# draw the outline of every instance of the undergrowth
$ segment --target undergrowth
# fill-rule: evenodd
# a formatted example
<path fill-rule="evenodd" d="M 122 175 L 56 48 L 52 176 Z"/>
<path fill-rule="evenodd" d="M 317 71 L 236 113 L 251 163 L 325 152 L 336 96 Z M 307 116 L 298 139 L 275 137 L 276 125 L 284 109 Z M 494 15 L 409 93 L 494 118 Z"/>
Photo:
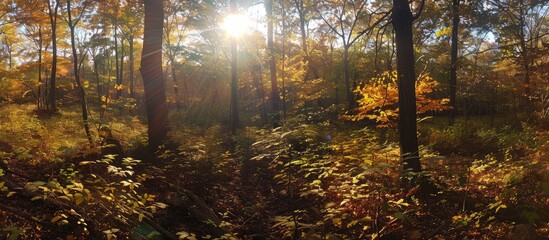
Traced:
<path fill-rule="evenodd" d="M 207 128 L 180 124 L 171 133 L 171 143 L 157 153 L 157 162 L 134 155 L 142 144 L 144 127 L 137 118 L 122 117 L 109 126 L 124 148 L 126 156 L 101 155 L 100 150 L 84 147 L 85 138 L 78 121 L 78 114 L 66 110 L 57 115 L 46 117 L 36 115 L 28 108 L 7 107 L 0 109 L 0 117 L 5 124 L 1 125 L 0 152 L 3 161 L 0 177 L 20 173 L 26 173 L 15 177 L 25 183 L 20 187 L 31 193 L 26 195 L 1 181 L 0 211 L 8 217 L 0 221 L 5 226 L 0 233 L 1 237 L 39 238 L 45 236 L 92 238 L 120 238 L 155 239 L 165 234 L 153 225 L 158 224 L 175 238 L 184 239 L 446 239 L 478 238 L 499 239 L 511 236 L 513 226 L 519 224 L 534 226 L 540 236 L 547 236 L 549 209 L 549 157 L 549 133 L 524 126 L 520 132 L 510 127 L 488 128 L 460 124 L 446 128 L 421 129 L 421 154 L 426 177 L 435 184 L 440 191 L 424 199 L 418 196 L 418 187 L 402 185 L 407 175 L 400 166 L 399 148 L 391 131 L 347 124 L 328 120 L 312 121 L 308 118 L 290 119 L 283 128 L 269 129 L 249 127 L 241 130 L 237 136 L 231 137 L 226 128 L 219 125 Z M 32 172 L 21 170 L 30 165 L 38 169 Z M 29 209 L 24 213 L 15 214 L 17 209 Z M 43 209 L 36 205 L 51 206 Z"/>

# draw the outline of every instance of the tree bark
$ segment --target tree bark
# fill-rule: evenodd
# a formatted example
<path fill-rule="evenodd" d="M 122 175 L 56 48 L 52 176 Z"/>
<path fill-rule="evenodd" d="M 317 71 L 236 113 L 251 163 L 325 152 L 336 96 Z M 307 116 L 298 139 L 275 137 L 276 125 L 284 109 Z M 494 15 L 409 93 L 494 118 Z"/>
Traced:
<path fill-rule="evenodd" d="M 48 6 L 50 22 L 52 34 L 51 36 L 52 40 L 52 64 L 50 80 L 49 87 L 49 97 L 48 95 L 49 110 L 55 112 L 57 111 L 56 98 L 56 82 L 57 60 L 57 39 L 56 30 L 57 20 L 57 16 L 59 5 L 59 0 L 55 0 L 55 6 L 51 6 L 50 0 L 46 0 Z"/>
<path fill-rule="evenodd" d="M 135 87 L 134 86 L 134 60 L 134 37 L 132 36 L 130 36 L 129 41 L 129 62 L 130 60 L 129 67 L 130 74 L 129 77 L 130 85 L 129 94 L 131 98 L 134 98 Z"/>
<path fill-rule="evenodd" d="M 158 148 L 166 139 L 168 131 L 168 111 L 166 101 L 165 84 L 163 80 L 162 61 L 162 35 L 164 18 L 163 5 L 164 0 L 143 0 L 144 4 L 145 14 L 143 46 L 141 65 L 140 70 L 143 78 L 148 124 L 149 149 L 154 153 Z"/>
<path fill-rule="evenodd" d="M 451 64 L 449 86 L 450 84 L 450 100 L 449 104 L 450 108 L 449 124 L 450 126 L 454 125 L 457 112 L 456 96 L 457 76 L 457 64 L 458 58 L 457 60 L 458 48 L 458 33 L 460 18 L 460 10 L 459 8 L 460 0 L 452 0 L 453 14 L 452 26 L 451 47 Z"/>
<path fill-rule="evenodd" d="M 37 108 L 40 110 L 44 109 L 43 108 L 43 103 L 42 98 L 43 100 L 42 87 L 41 85 L 42 81 L 42 53 L 43 39 L 42 30 L 41 26 L 39 26 L 38 31 L 39 36 L 38 43 L 38 92 L 38 97 Z"/>
<path fill-rule="evenodd" d="M 231 97 L 230 108 L 231 112 L 230 115 L 231 135 L 235 135 L 237 130 L 239 126 L 239 122 L 238 99 L 238 90 L 237 67 L 237 46 L 236 39 L 233 37 L 230 44 L 231 50 Z"/>
<path fill-rule="evenodd" d="M 119 77 L 119 90 L 117 90 L 121 93 L 119 93 L 119 97 L 123 96 L 123 90 L 122 85 L 123 87 L 124 71 L 124 63 L 125 53 L 124 44 L 124 40 L 125 39 L 121 38 L 121 44 L 120 42 L 121 48 L 120 64 Z"/>
<path fill-rule="evenodd" d="M 400 149 L 401 158 L 403 166 L 406 171 L 421 172 L 421 167 L 419 158 L 418 147 L 416 119 L 416 107 L 415 84 L 416 77 L 414 66 L 415 61 L 414 56 L 412 28 L 413 17 L 407 0 L 393 0 L 392 23 L 395 30 L 396 38 L 397 68 L 399 101 L 398 105 L 399 109 L 399 121 L 398 125 Z"/>
<path fill-rule="evenodd" d="M 237 61 L 237 46 L 236 37 L 232 36 L 230 41 L 231 55 L 231 91 L 230 114 L 230 123 L 231 135 L 235 135 L 239 125 L 238 97 Z M 234 14 L 236 11 L 236 0 L 231 0 L 230 3 L 231 10 Z"/>
<path fill-rule="evenodd" d="M 530 68 L 529 53 L 528 48 L 526 45 L 525 25 L 526 25 L 525 21 L 524 5 L 524 1 L 520 0 L 519 4 L 519 25 L 520 31 L 519 33 L 522 65 L 524 77 L 523 81 L 524 89 L 524 94 L 523 101 L 526 108 L 529 114 L 531 111 L 531 105 L 529 97 L 530 97 Z"/>
<path fill-rule="evenodd" d="M 97 99 L 99 107 L 100 109 L 102 106 L 102 90 L 100 78 L 99 73 L 98 64 L 99 66 L 97 56 L 94 56 L 93 59 L 94 63 L 93 64 L 95 76 L 96 84 L 96 88 L 98 99 Z"/>
<path fill-rule="evenodd" d="M 75 27 L 77 23 L 73 23 L 72 19 L 71 8 L 71 0 L 67 0 L 68 25 L 70 29 L 71 43 L 72 52 L 73 58 L 73 68 L 76 85 L 78 90 L 78 94 L 81 101 L 82 116 L 84 123 L 84 129 L 90 145 L 93 145 L 93 141 L 90 130 L 88 115 L 87 103 L 84 89 L 81 83 L 80 78 L 80 74 L 78 64 L 79 64 L 78 59 L 78 54 L 76 49 L 75 32 Z"/>
<path fill-rule="evenodd" d="M 120 77 L 119 61 L 119 57 L 118 30 L 118 4 L 116 4 L 115 15 L 113 20 L 114 30 L 114 40 L 115 48 L 114 46 L 115 56 L 115 71 L 116 77 L 115 75 L 116 81 L 116 99 L 120 98 L 122 94 L 122 91 L 120 87 L 122 84 L 121 75 Z"/>
<path fill-rule="evenodd" d="M 261 65 L 257 65 L 253 67 L 253 81 L 256 89 L 257 97 L 257 98 L 261 100 L 259 109 L 260 115 L 262 122 L 263 125 L 266 125 L 268 120 L 267 121 L 267 116 L 265 98 L 265 94 L 263 86 L 262 71 Z"/>
<path fill-rule="evenodd" d="M 301 36 L 302 46 L 302 50 L 308 57 L 308 48 L 306 39 L 307 39 L 306 29 L 305 22 L 305 12 L 303 0 L 295 0 L 296 7 L 298 11 L 300 26 Z"/>
<path fill-rule="evenodd" d="M 272 15 L 273 9 L 273 0 L 267 0 L 265 3 L 265 7 L 267 16 L 268 24 L 268 45 L 269 59 L 270 69 L 271 91 L 272 105 L 273 111 L 272 115 L 273 127 L 275 128 L 280 126 L 280 109 L 279 111 L 280 100 L 277 82 L 276 66 L 274 44 L 274 39 L 273 41 L 274 35 L 273 30 L 274 20 Z"/>
<path fill-rule="evenodd" d="M 346 99 L 348 103 L 348 109 L 350 109 L 354 108 L 356 104 L 355 105 L 356 102 L 353 96 L 350 83 L 350 73 L 349 58 L 348 54 L 350 46 L 348 45 L 344 45 L 343 64 L 344 72 L 344 78 L 346 93 Z"/>

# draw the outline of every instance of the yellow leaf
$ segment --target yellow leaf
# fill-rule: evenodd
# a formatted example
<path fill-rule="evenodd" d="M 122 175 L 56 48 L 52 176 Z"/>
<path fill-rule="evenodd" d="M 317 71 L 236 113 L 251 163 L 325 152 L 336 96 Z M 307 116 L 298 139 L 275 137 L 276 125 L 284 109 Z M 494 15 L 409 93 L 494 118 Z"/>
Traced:
<path fill-rule="evenodd" d="M 58 221 L 64 217 L 61 216 L 56 216 L 51 219 L 51 223 L 54 223 Z"/>
<path fill-rule="evenodd" d="M 77 205 L 81 204 L 84 200 L 84 196 L 80 193 L 76 193 L 74 196 L 76 206 Z"/>

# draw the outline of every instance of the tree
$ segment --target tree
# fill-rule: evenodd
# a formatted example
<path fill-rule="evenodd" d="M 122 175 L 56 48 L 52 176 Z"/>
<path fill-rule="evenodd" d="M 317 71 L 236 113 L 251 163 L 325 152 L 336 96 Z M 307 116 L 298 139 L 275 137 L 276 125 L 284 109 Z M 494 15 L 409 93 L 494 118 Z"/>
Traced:
<path fill-rule="evenodd" d="M 368 81 L 363 87 L 356 90 L 360 97 L 357 101 L 359 105 L 355 114 L 342 116 L 342 118 L 354 121 L 358 121 L 366 119 L 375 121 L 378 127 L 392 127 L 396 125 L 399 112 L 397 108 L 398 102 L 398 97 L 397 74 L 395 71 L 389 72 L 387 71 L 382 73 L 379 77 L 375 77 Z M 440 92 L 439 83 L 428 75 L 421 75 L 417 78 L 415 91 L 417 98 L 416 104 L 418 114 L 423 114 L 428 112 L 441 111 L 447 109 L 448 98 L 438 99 L 432 97 L 433 93 Z"/>
<path fill-rule="evenodd" d="M 174 1 L 166 1 L 164 32 L 165 36 L 164 41 L 165 46 L 164 51 L 168 59 L 170 67 L 173 87 L 174 89 L 176 106 L 178 111 L 181 111 L 181 107 L 180 90 L 176 73 L 177 58 L 183 53 L 183 43 L 185 39 L 188 25 L 187 21 L 192 12 L 183 11 L 186 9 L 186 2 Z M 183 101 L 187 101 L 187 88 L 184 81 L 183 84 Z"/>
<path fill-rule="evenodd" d="M 271 88 L 272 108 L 273 113 L 272 115 L 273 127 L 275 128 L 280 125 L 280 112 L 279 108 L 280 104 L 280 99 L 277 82 L 276 65 L 274 44 L 273 37 L 273 27 L 274 23 L 273 12 L 273 0 L 265 0 L 265 6 L 267 18 L 267 36 L 269 61 L 270 71 Z"/>
<path fill-rule="evenodd" d="M 71 8 L 71 0 L 66 0 L 67 8 L 67 14 L 68 18 L 66 19 L 70 29 L 71 46 L 72 50 L 73 64 L 73 68 L 76 86 L 78 90 L 79 97 L 81 102 L 81 106 L 82 116 L 84 123 L 84 127 L 90 146 L 94 143 L 91 135 L 90 130 L 88 115 L 88 110 L 85 91 L 80 79 L 80 72 L 78 58 L 78 53 L 76 48 L 75 31 L 76 26 L 82 18 L 88 3 L 88 1 L 81 2 L 80 11 L 78 15 L 73 19 L 72 14 L 73 8 Z"/>
<path fill-rule="evenodd" d="M 56 83 L 57 61 L 57 36 L 56 32 L 58 12 L 59 5 L 59 0 L 54 0 L 53 3 L 49 0 L 45 0 L 48 6 L 48 13 L 50 21 L 51 29 L 52 51 L 53 56 L 52 57 L 52 63 L 49 90 L 49 95 L 48 100 L 49 110 L 55 112 L 57 111 L 56 98 Z"/>
<path fill-rule="evenodd" d="M 516 64 L 520 66 L 522 74 L 522 103 L 531 114 L 531 100 L 530 102 L 532 83 L 532 71 L 534 63 L 532 53 L 540 46 L 540 39 L 543 35 L 543 23 L 546 19 L 548 11 L 546 1 L 528 0 L 512 0 L 498 1 L 490 0 L 488 3 L 490 7 L 494 7 L 495 13 L 499 15 L 496 20 L 499 28 L 496 34 L 497 38 L 505 55 L 514 59 Z"/>
<path fill-rule="evenodd" d="M 363 35 L 368 31 L 362 31 L 357 34 L 355 30 L 360 21 L 365 19 L 365 15 L 367 1 L 359 0 L 345 0 L 341 3 L 337 2 L 340 5 L 334 6 L 332 1 L 325 1 L 320 2 L 323 11 L 317 10 L 320 17 L 333 33 L 340 37 L 343 44 L 343 75 L 345 86 L 346 99 L 348 104 L 348 108 L 351 109 L 357 105 L 353 96 L 350 81 L 350 75 L 349 52 L 350 47 Z"/>
<path fill-rule="evenodd" d="M 136 3 L 140 0 L 131 0 L 122 10 L 121 24 L 120 31 L 124 34 L 128 41 L 129 47 L 129 96 L 134 99 L 135 95 L 135 58 L 134 54 L 135 50 L 135 39 L 141 34 L 142 28 L 142 21 L 141 21 L 143 13 L 142 12 L 141 5 Z"/>
<path fill-rule="evenodd" d="M 230 115 L 230 122 L 231 134 L 235 135 L 236 131 L 239 126 L 239 122 L 238 99 L 238 87 L 237 64 L 237 47 L 236 36 L 232 36 L 230 41 L 231 55 L 231 93 L 230 110 L 231 108 Z M 230 3 L 231 12 L 236 14 L 237 9 L 236 0 L 231 0 Z"/>
<path fill-rule="evenodd" d="M 46 4 L 43 0 L 34 0 L 30 1 L 25 1 L 18 4 L 17 19 L 23 25 L 22 33 L 36 46 L 29 51 L 32 57 L 36 53 L 38 54 L 37 85 L 38 85 L 37 92 L 37 109 L 44 110 L 48 107 L 45 105 L 47 96 L 45 95 L 46 91 L 41 84 L 45 83 L 42 78 L 44 54 L 48 46 L 46 42 L 49 42 L 49 34 L 43 30 L 47 24 L 48 20 L 48 16 L 45 12 Z"/>
<path fill-rule="evenodd" d="M 163 5 L 163 0 L 143 0 L 145 13 L 143 47 L 141 65 L 140 71 L 143 79 L 144 85 L 145 96 L 148 125 L 149 148 L 151 152 L 156 151 L 161 144 L 165 141 L 169 130 L 168 119 L 168 112 L 166 99 L 165 86 L 163 79 L 162 62 L 162 44 L 164 16 Z"/>
<path fill-rule="evenodd" d="M 454 124 L 457 111 L 456 98 L 457 73 L 458 51 L 458 31 L 460 19 L 460 0 L 452 0 L 452 25 L 451 48 L 451 55 L 450 82 L 449 80 L 450 88 L 450 103 L 449 101 L 450 109 L 449 124 L 452 125 Z"/>
<path fill-rule="evenodd" d="M 398 129 L 399 133 L 400 154 L 404 169 L 415 172 L 421 172 L 417 134 L 416 117 L 416 102 L 415 87 L 416 77 L 414 63 L 415 63 L 413 43 L 412 25 L 413 21 L 419 14 L 414 17 L 407 0 L 393 0 L 392 17 L 392 24 L 395 31 L 395 36 L 397 64 L 398 96 L 399 117 Z"/>

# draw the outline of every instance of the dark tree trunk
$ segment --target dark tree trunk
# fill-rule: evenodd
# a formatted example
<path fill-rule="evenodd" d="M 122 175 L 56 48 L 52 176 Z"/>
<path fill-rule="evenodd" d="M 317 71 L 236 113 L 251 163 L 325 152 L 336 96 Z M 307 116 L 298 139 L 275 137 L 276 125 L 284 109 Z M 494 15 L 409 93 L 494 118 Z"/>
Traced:
<path fill-rule="evenodd" d="M 451 64 L 449 85 L 450 85 L 450 99 L 449 106 L 452 108 L 450 109 L 449 124 L 450 126 L 454 125 L 455 119 L 457 114 L 456 93 L 457 80 L 458 44 L 458 33 L 460 18 L 460 10 L 459 8 L 460 0 L 452 0 L 453 6 L 452 12 L 453 16 L 452 25 L 451 48 Z"/>
<path fill-rule="evenodd" d="M 98 97 L 97 101 L 100 108 L 102 107 L 102 90 L 98 67 L 98 61 L 97 56 L 94 56 L 93 59 L 94 63 L 93 64 L 95 76 L 96 85 L 96 89 Z"/>
<path fill-rule="evenodd" d="M 413 45 L 412 28 L 413 17 L 407 0 L 393 0 L 392 23 L 395 30 L 396 39 L 397 66 L 399 101 L 398 105 L 399 109 L 399 121 L 398 126 L 401 158 L 404 169 L 408 171 L 419 172 L 421 171 L 418 149 L 416 118 L 415 74 L 414 65 L 415 62 Z"/>
<path fill-rule="evenodd" d="M 91 135 L 88 117 L 88 112 L 85 91 L 81 83 L 80 78 L 80 74 L 78 64 L 79 64 L 78 59 L 78 54 L 76 49 L 75 32 L 75 27 L 77 22 L 73 23 L 72 19 L 71 10 L 71 0 L 67 0 L 67 4 L 68 22 L 70 30 L 71 40 L 71 44 L 73 59 L 73 68 L 75 79 L 76 85 L 78 90 L 78 94 L 81 101 L 82 116 L 84 123 L 84 129 L 90 145 L 93 145 L 93 140 Z"/>
<path fill-rule="evenodd" d="M 132 98 L 136 97 L 134 95 L 135 90 L 134 81 L 134 56 L 134 40 L 133 36 L 130 36 L 129 41 L 129 62 L 130 60 L 129 67 L 129 82 L 130 80 L 129 93 L 130 97 Z"/>
<path fill-rule="evenodd" d="M 236 39 L 233 37 L 230 44 L 231 46 L 231 89 L 230 116 L 231 134 L 235 135 L 237 130 L 239 126 L 239 122 L 238 99 L 238 90 L 237 67 L 237 46 Z"/>
<path fill-rule="evenodd" d="M 519 32 L 521 55 L 522 65 L 524 77 L 523 81 L 524 91 L 523 104 L 524 104 L 528 114 L 530 114 L 532 109 L 530 98 L 530 65 L 528 48 L 526 45 L 526 41 L 527 41 L 525 33 L 526 23 L 524 9 L 525 8 L 523 0 L 520 0 L 519 5 Z"/>
<path fill-rule="evenodd" d="M 275 55 L 273 35 L 273 30 L 274 20 L 272 15 L 273 9 L 273 0 L 267 0 L 265 3 L 265 7 L 267 16 L 268 24 L 268 45 L 269 57 L 270 71 L 271 91 L 272 105 L 273 111 L 272 115 L 273 127 L 275 128 L 280 125 L 280 109 L 279 111 L 280 99 L 278 89 L 277 81 L 276 68 Z"/>
<path fill-rule="evenodd" d="M 55 0 L 55 6 L 51 6 L 50 0 L 47 0 L 51 28 L 52 34 L 51 36 L 52 40 L 52 64 L 50 80 L 49 85 L 49 94 L 48 98 L 49 107 L 48 107 L 50 111 L 57 111 L 56 98 L 56 82 L 57 60 L 57 39 L 56 30 L 57 20 L 57 16 L 59 5 L 59 0 Z"/>
<path fill-rule="evenodd" d="M 122 83 L 120 75 L 119 62 L 119 50 L 118 37 L 117 30 L 118 26 L 117 16 L 115 16 L 114 25 L 114 40 L 115 48 L 114 46 L 115 56 L 115 68 L 116 88 L 116 97 L 117 99 L 121 97 L 122 93 L 122 91 L 120 87 Z"/>
<path fill-rule="evenodd" d="M 302 50 L 307 56 L 308 54 L 308 50 L 307 43 L 306 39 L 307 39 L 306 29 L 305 22 L 305 12 L 303 0 L 295 0 L 296 7 L 298 11 L 299 18 L 300 24 L 301 37 L 302 45 Z"/>
<path fill-rule="evenodd" d="M 163 5 L 164 0 L 143 0 L 145 9 L 145 19 L 142 57 L 140 70 L 143 78 L 148 124 L 149 150 L 154 153 L 158 148 L 166 139 L 168 131 L 168 113 L 165 90 L 165 85 L 163 80 L 162 63 L 162 35 L 164 18 Z"/>
<path fill-rule="evenodd" d="M 267 116 L 265 98 L 265 94 L 263 86 L 262 71 L 261 65 L 255 65 L 253 69 L 253 80 L 257 93 L 257 98 L 260 99 L 260 108 L 259 106 L 260 115 L 262 122 L 263 125 L 266 125 L 268 120 L 267 121 Z"/>
<path fill-rule="evenodd" d="M 179 88 L 176 75 L 175 62 L 175 56 L 171 55 L 169 56 L 171 69 L 172 78 L 174 89 L 175 96 L 176 106 L 178 113 L 181 113 L 181 101 L 179 92 Z"/>
<path fill-rule="evenodd" d="M 43 97 L 41 84 L 42 82 L 42 50 L 43 42 L 42 29 L 40 25 L 38 31 L 39 36 L 38 43 L 38 92 L 38 97 L 37 108 L 40 110 L 44 109 L 43 108 Z"/>
<path fill-rule="evenodd" d="M 344 73 L 343 71 L 344 76 L 346 99 L 348 103 L 348 108 L 349 110 L 355 107 L 355 102 L 356 102 L 353 96 L 350 83 L 350 73 L 349 58 L 348 54 L 350 46 L 348 45 L 344 45 L 343 63 Z"/>
<path fill-rule="evenodd" d="M 120 60 L 119 81 L 119 97 L 123 96 L 123 88 L 122 88 L 124 81 L 124 63 L 125 53 L 124 44 L 124 40 L 125 39 L 121 38 L 121 53 Z"/>
<path fill-rule="evenodd" d="M 295 0 L 296 8 L 298 12 L 299 17 L 299 21 L 301 34 L 301 38 L 302 50 L 305 55 L 304 60 L 308 63 L 307 68 L 304 79 L 304 82 L 307 82 L 310 78 L 311 80 L 311 66 L 307 43 L 307 35 L 305 21 L 306 23 L 306 15 L 303 0 Z"/>
<path fill-rule="evenodd" d="M 230 113 L 230 122 L 231 134 L 234 135 L 236 134 L 236 131 L 239 127 L 239 121 L 238 100 L 238 96 L 237 61 L 237 46 L 236 37 L 232 36 L 230 41 L 231 55 L 231 90 Z M 236 0 L 231 0 L 230 3 L 231 10 L 233 13 L 236 12 Z"/>

